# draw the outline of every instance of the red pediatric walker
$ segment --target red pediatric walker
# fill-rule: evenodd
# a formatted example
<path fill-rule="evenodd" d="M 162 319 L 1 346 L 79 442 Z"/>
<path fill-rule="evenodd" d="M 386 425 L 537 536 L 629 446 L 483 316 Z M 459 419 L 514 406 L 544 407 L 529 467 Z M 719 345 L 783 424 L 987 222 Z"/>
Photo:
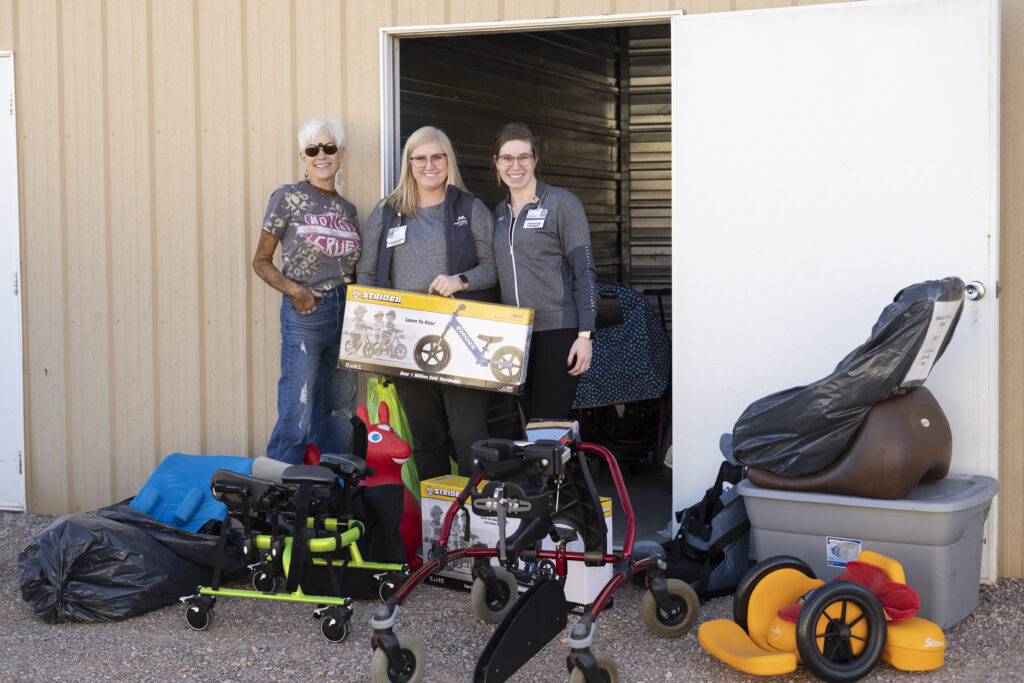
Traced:
<path fill-rule="evenodd" d="M 577 422 L 530 422 L 525 442 L 490 438 L 473 445 L 473 474 L 444 517 L 440 536 L 423 564 L 373 615 L 371 678 L 373 683 L 421 681 L 424 671 L 424 648 L 412 634 L 393 631 L 400 605 L 421 582 L 460 558 L 473 558 L 471 604 L 477 618 L 499 624 L 476 664 L 473 681 L 505 681 L 566 628 L 568 608 L 563 587 L 569 562 L 583 562 L 587 566 L 614 565 L 614 574 L 569 632 L 567 666 L 571 683 L 617 682 L 617 666 L 609 654 L 592 649 L 596 620 L 615 591 L 630 580 L 634 572 L 646 571 L 647 589 L 641 601 L 640 614 L 645 627 L 658 637 L 681 637 L 696 622 L 699 606 L 697 595 L 686 582 L 664 577 L 665 563 L 654 557 L 634 558 L 635 517 L 615 457 L 601 445 L 580 442 Z M 588 458 L 601 457 L 611 475 L 627 526 L 622 551 L 608 550 L 604 516 L 590 472 Z M 477 515 L 498 517 L 499 540 L 495 548 L 481 545 L 449 550 L 449 540 L 455 515 L 469 502 Z M 521 560 L 541 567 L 537 580 L 520 596 L 513 571 Z M 506 518 L 519 518 L 519 529 L 505 537 Z M 584 552 L 567 552 L 567 543 L 582 540 Z M 540 542 L 549 537 L 555 548 L 541 549 Z"/>

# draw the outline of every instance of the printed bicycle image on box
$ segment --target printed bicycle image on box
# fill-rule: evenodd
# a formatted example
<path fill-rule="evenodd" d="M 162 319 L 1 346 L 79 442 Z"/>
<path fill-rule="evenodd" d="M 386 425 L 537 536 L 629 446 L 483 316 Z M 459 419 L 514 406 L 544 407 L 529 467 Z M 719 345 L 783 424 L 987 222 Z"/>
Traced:
<path fill-rule="evenodd" d="M 441 382 L 515 394 L 520 393 L 526 378 L 526 367 L 534 310 L 381 288 L 353 286 L 348 288 L 339 365 L 347 369 L 385 373 L 399 377 Z"/>

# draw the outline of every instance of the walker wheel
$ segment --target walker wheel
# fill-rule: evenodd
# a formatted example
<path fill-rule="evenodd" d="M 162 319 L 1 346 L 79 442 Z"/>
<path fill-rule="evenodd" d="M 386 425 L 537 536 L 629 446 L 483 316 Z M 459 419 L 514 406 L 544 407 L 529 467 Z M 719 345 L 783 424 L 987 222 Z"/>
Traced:
<path fill-rule="evenodd" d="M 348 637 L 350 630 L 350 625 L 348 616 L 344 616 L 335 610 L 329 609 L 324 611 L 320 619 L 320 631 L 324 638 L 330 642 L 342 642 Z"/>
<path fill-rule="evenodd" d="M 885 614 L 879 602 L 868 588 L 850 581 L 834 581 L 821 586 L 812 593 L 800 610 L 796 630 L 797 649 L 802 660 L 809 671 L 820 679 L 830 681 L 854 681 L 870 673 L 881 657 L 887 639 L 887 627 Z"/>
<path fill-rule="evenodd" d="M 398 589 L 408 577 L 408 575 L 399 573 L 393 573 L 384 576 L 380 581 L 378 587 L 378 594 L 381 600 L 385 602 L 396 593 Z"/>
<path fill-rule="evenodd" d="M 699 599 L 693 588 L 684 581 L 677 579 L 666 579 L 666 586 L 672 606 L 667 610 L 659 608 L 653 593 L 649 588 L 643 595 L 639 609 L 642 622 L 653 635 L 664 638 L 676 638 L 685 635 L 696 621 L 699 610 Z"/>
<path fill-rule="evenodd" d="M 778 555 L 766 558 L 760 561 L 744 575 L 736 589 L 733 600 L 733 619 L 743 630 L 747 632 L 747 616 L 750 597 L 755 587 L 769 574 L 780 569 L 794 569 L 800 571 L 810 578 L 816 578 L 815 573 L 808 564 L 798 557 L 785 555 Z"/>
<path fill-rule="evenodd" d="M 594 650 L 592 653 L 596 660 L 599 670 L 601 683 L 618 683 L 619 679 L 618 668 L 613 658 L 608 654 L 602 651 Z M 585 672 L 577 667 L 573 667 L 570 676 L 569 683 L 588 683 Z"/>
<path fill-rule="evenodd" d="M 190 628 L 196 631 L 201 631 L 205 630 L 212 624 L 214 617 L 214 612 L 212 608 L 197 604 L 190 604 L 186 607 L 185 616 L 186 620 Z"/>
<path fill-rule="evenodd" d="M 485 623 L 499 623 L 511 609 L 518 596 L 518 585 L 512 573 L 502 567 L 492 567 L 499 584 L 499 595 L 488 595 L 487 586 L 483 579 L 478 577 L 474 580 L 471 591 L 471 604 L 475 615 Z"/>
<path fill-rule="evenodd" d="M 374 651 L 371 662 L 371 683 L 418 683 L 422 680 L 423 674 L 425 657 L 423 647 L 415 637 L 404 633 L 396 633 L 402 661 L 399 667 L 392 666 L 383 649 L 379 648 Z"/>
<path fill-rule="evenodd" d="M 255 572 L 252 577 L 252 585 L 255 590 L 264 593 L 277 593 L 280 585 L 279 580 L 279 575 L 275 572 L 263 569 Z"/>

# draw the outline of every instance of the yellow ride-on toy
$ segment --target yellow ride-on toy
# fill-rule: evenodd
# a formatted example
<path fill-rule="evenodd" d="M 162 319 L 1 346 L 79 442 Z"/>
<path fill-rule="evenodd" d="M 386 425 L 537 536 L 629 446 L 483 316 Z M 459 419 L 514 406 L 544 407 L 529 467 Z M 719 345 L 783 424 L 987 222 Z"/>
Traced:
<path fill-rule="evenodd" d="M 880 659 L 901 670 L 918 671 L 937 669 L 944 663 L 945 639 L 940 626 L 916 616 L 919 597 L 907 585 L 901 563 L 871 551 L 862 551 L 856 562 L 847 563 L 847 573 L 826 584 L 799 558 L 778 555 L 761 561 L 746 575 L 734 594 L 734 621 L 722 619 L 703 623 L 698 630 L 699 643 L 712 655 L 743 672 L 756 675 L 779 675 L 793 672 L 800 661 L 818 678 L 829 681 L 854 681 L 870 673 Z"/>

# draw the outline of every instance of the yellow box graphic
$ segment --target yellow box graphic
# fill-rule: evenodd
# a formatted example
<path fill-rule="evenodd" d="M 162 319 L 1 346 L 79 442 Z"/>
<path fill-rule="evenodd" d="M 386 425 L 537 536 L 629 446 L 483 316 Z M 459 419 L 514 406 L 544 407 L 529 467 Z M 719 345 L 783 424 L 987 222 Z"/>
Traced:
<path fill-rule="evenodd" d="M 404 378 L 438 382 L 510 393 L 520 393 L 525 380 L 534 313 L 531 309 L 380 288 L 352 285 L 348 287 L 339 366 L 348 369 L 381 373 Z"/>

